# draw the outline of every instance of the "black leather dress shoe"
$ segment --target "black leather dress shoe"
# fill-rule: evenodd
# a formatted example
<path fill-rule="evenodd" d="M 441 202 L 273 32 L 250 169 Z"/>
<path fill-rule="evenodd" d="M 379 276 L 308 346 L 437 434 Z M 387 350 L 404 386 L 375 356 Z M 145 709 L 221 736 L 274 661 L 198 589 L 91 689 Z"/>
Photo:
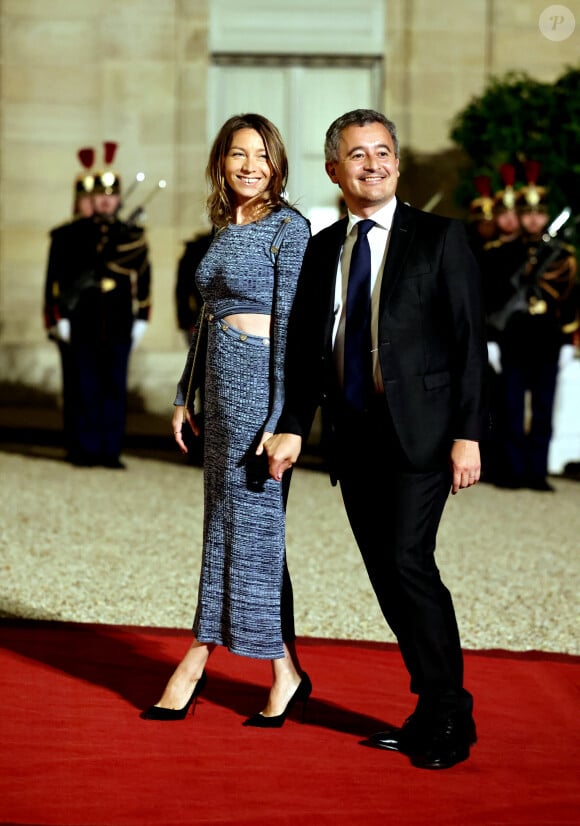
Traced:
<path fill-rule="evenodd" d="M 110 457 L 104 456 L 101 461 L 101 465 L 106 468 L 111 469 L 123 470 L 126 469 L 126 465 L 117 457 Z"/>
<path fill-rule="evenodd" d="M 427 745 L 430 739 L 429 730 L 424 721 L 417 715 L 412 715 L 404 721 L 403 727 L 392 727 L 372 735 L 367 742 L 368 745 L 387 750 L 399 752 L 409 755 L 423 750 Z"/>
<path fill-rule="evenodd" d="M 70 459 L 68 459 L 73 466 L 80 467 L 95 467 L 99 462 L 97 455 L 81 452 L 75 452 L 74 454 L 70 454 Z"/>
<path fill-rule="evenodd" d="M 501 476 L 494 480 L 493 484 L 499 488 L 516 490 L 521 489 L 526 487 L 526 481 L 524 478 L 509 476 Z"/>
<path fill-rule="evenodd" d="M 545 478 L 539 477 L 541 478 L 531 477 L 527 483 L 527 487 L 532 490 L 546 492 L 554 492 L 555 490 L 553 486 Z"/>
<path fill-rule="evenodd" d="M 470 748 L 477 740 L 475 724 L 471 715 L 455 714 L 444 718 L 430 719 L 417 715 L 411 715 L 400 728 L 392 727 L 372 735 L 364 744 L 377 748 L 398 752 L 409 756 L 416 767 L 435 769 L 449 768 L 469 757 Z"/>
<path fill-rule="evenodd" d="M 449 768 L 467 759 L 470 753 L 470 748 L 477 740 L 475 724 L 471 716 L 455 714 L 433 724 L 429 741 L 425 744 L 423 749 L 411 755 L 413 765 L 419 768 L 438 770 Z"/>

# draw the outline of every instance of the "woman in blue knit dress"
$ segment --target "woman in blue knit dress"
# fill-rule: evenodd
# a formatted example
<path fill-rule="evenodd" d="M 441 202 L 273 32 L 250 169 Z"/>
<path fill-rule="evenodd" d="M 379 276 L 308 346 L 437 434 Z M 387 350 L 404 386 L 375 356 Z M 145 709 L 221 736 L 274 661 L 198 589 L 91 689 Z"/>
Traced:
<path fill-rule="evenodd" d="M 206 173 L 211 187 L 207 211 L 216 230 L 214 240 L 196 272 L 196 282 L 204 300 L 207 343 L 205 347 L 204 420 L 204 511 L 203 554 L 193 643 L 171 677 L 158 704 L 142 712 L 145 719 L 168 720 L 182 719 L 204 686 L 206 662 L 215 645 L 224 645 L 233 653 L 272 660 L 273 683 L 264 709 L 246 720 L 245 726 L 280 727 L 296 700 L 305 704 L 311 692 L 311 681 L 302 670 L 296 654 L 291 585 L 286 566 L 285 539 L 285 503 L 288 491 L 269 477 L 263 443 L 273 434 L 283 403 L 283 372 L 287 324 L 304 252 L 310 233 L 306 219 L 283 200 L 288 168 L 285 150 L 278 129 L 262 115 L 249 114 L 231 117 L 220 130 L 211 151 Z M 200 435 L 192 410 L 184 407 L 197 338 L 194 334 L 174 404 L 173 430 L 178 447 L 187 453 L 181 431 L 185 417 L 196 435 Z"/>

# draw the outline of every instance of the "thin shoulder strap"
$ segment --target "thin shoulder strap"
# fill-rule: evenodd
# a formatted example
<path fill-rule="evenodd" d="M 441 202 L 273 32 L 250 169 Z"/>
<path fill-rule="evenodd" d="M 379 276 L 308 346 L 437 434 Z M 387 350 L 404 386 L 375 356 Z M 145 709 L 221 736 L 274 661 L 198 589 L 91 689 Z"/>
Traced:
<path fill-rule="evenodd" d="M 186 416 L 186 412 L 189 406 L 192 387 L 192 383 L 198 358 L 198 353 L 203 326 L 205 320 L 206 306 L 204 301 L 201 309 L 197 326 L 197 334 L 193 357 L 184 406 L 183 416 L 185 422 Z"/>
<path fill-rule="evenodd" d="M 273 264 L 277 263 L 275 262 L 289 223 L 292 221 L 292 217 L 288 216 L 283 219 L 283 220 L 274 237 L 270 249 L 270 256 Z"/>

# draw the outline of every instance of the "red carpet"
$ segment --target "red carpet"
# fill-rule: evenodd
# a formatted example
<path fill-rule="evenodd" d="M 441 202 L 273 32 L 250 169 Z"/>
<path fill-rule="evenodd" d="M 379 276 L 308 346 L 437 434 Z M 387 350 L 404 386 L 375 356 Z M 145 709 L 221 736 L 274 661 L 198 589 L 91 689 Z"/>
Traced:
<path fill-rule="evenodd" d="M 138 710 L 155 701 L 173 666 L 188 646 L 189 633 L 181 631 L 5 621 L 0 623 L 2 704 L 0 712 L 0 824 L 79 826 L 189 826 L 197 824 L 231 824 L 237 826 L 459 826 L 480 825 L 557 826 L 580 823 L 578 783 L 578 658 L 537 653 L 466 652 L 466 683 L 475 695 L 479 739 L 470 760 L 445 772 L 415 770 L 404 756 L 367 748 L 359 742 L 386 722 L 399 723 L 413 707 L 404 670 L 396 647 L 381 644 L 306 639 L 301 641 L 303 663 L 315 684 L 305 726 L 291 718 L 281 730 L 266 731 L 241 727 L 242 719 L 262 707 L 270 677 L 269 663 L 247 660 L 218 649 L 210 660 L 208 685 L 193 717 L 168 725 L 140 720 Z"/>

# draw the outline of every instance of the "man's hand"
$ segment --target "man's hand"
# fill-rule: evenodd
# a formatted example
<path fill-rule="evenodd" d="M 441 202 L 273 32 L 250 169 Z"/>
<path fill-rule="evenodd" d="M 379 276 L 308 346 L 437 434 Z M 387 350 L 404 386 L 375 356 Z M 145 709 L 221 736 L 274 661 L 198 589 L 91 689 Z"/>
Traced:
<path fill-rule="evenodd" d="M 461 439 L 454 441 L 450 457 L 451 468 L 453 473 L 452 490 L 454 496 L 460 489 L 467 488 L 477 483 L 480 479 L 481 465 L 479 445 L 478 441 L 464 440 Z"/>
<path fill-rule="evenodd" d="M 283 473 L 295 464 L 300 454 L 302 442 L 302 438 L 295 434 L 281 433 L 273 436 L 262 444 L 268 456 L 269 462 L 269 472 L 271 477 L 277 481 L 281 481 Z"/>

